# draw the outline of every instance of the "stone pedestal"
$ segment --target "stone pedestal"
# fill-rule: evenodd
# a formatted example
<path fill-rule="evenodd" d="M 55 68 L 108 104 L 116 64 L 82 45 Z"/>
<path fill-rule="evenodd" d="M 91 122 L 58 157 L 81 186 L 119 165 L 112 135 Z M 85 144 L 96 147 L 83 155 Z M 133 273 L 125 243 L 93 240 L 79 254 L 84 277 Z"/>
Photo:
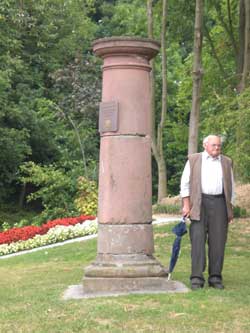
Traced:
<path fill-rule="evenodd" d="M 99 125 L 101 140 L 99 168 L 98 239 L 97 259 L 85 269 L 85 275 L 83 279 L 83 293 L 88 296 L 137 292 L 160 292 L 168 290 L 169 285 L 173 292 L 173 282 L 168 284 L 166 271 L 160 263 L 153 257 L 154 247 L 152 223 L 152 206 L 151 151 L 151 123 L 150 74 L 151 68 L 149 62 L 159 51 L 159 44 L 151 39 L 126 38 L 111 38 L 96 40 L 93 45 L 94 53 L 103 58 L 103 75 L 102 102 L 100 106 L 100 120 Z"/>

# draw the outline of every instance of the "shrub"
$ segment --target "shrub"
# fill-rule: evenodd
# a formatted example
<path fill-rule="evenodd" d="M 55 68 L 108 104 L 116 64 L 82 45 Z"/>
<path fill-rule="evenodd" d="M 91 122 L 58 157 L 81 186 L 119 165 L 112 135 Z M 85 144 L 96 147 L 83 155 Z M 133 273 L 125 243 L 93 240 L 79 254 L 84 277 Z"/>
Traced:
<path fill-rule="evenodd" d="M 98 194 L 97 185 L 95 181 L 93 181 L 89 180 L 84 177 L 79 177 L 78 179 L 77 186 L 78 190 L 77 195 L 77 197 L 74 202 L 75 206 L 80 214 L 85 214 L 96 215 L 97 213 L 97 208 Z"/>
<path fill-rule="evenodd" d="M 32 193 L 27 197 L 27 201 L 30 201 L 40 199 L 44 208 L 43 212 L 36 219 L 37 224 L 40 224 L 45 221 L 56 218 L 56 217 L 71 216 L 78 214 L 73 201 L 76 194 L 76 179 L 70 173 L 62 169 L 59 169 L 52 165 L 44 166 L 37 165 L 33 162 L 28 162 L 23 164 L 20 168 L 22 176 L 20 177 L 21 183 L 32 183 L 37 187 L 37 191 Z"/>
<path fill-rule="evenodd" d="M 11 227 L 9 223 L 7 222 L 3 222 L 2 225 L 2 227 L 0 227 L 4 230 L 2 231 L 6 231 L 10 229 Z"/>
<path fill-rule="evenodd" d="M 156 214 L 180 214 L 181 209 L 180 205 L 176 204 L 167 205 L 165 204 L 157 204 L 153 206 L 153 213 Z"/>
<path fill-rule="evenodd" d="M 156 214 L 180 214 L 181 210 L 181 209 L 180 205 L 174 205 L 167 204 L 169 205 L 163 204 L 158 204 L 153 206 L 153 213 Z M 234 206 L 233 211 L 235 219 L 236 218 L 244 218 L 248 216 L 248 213 L 246 209 L 238 206 Z"/>
<path fill-rule="evenodd" d="M 237 218 L 242 218 L 247 217 L 247 212 L 245 208 L 242 208 L 238 206 L 234 206 L 233 211 L 234 217 Z"/>

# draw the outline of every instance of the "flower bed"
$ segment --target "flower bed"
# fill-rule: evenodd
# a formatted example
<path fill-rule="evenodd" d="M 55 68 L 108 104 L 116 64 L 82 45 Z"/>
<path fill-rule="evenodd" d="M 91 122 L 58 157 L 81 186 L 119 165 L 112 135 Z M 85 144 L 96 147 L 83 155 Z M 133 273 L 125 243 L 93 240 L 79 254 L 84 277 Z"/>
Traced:
<path fill-rule="evenodd" d="M 12 228 L 3 232 L 0 232 L 0 244 L 10 244 L 14 242 L 27 240 L 37 235 L 43 235 L 45 234 L 52 228 L 59 225 L 66 226 L 75 225 L 79 223 L 82 223 L 87 220 L 94 220 L 95 218 L 94 216 L 90 216 L 82 215 L 78 217 L 76 217 L 56 219 L 43 224 L 42 226 L 32 226 L 34 225 L 17 228 Z"/>
<path fill-rule="evenodd" d="M 66 225 L 68 226 L 61 225 L 57 225 L 50 228 L 46 234 L 40 235 L 42 234 L 37 234 L 33 237 L 26 240 L 20 240 L 16 242 L 13 242 L 9 244 L 4 244 L 0 245 L 0 256 L 18 252 L 20 251 L 27 250 L 47 245 L 56 243 L 75 238 L 97 233 L 97 219 L 93 220 L 88 219 L 83 223 L 78 223 L 74 225 Z"/>

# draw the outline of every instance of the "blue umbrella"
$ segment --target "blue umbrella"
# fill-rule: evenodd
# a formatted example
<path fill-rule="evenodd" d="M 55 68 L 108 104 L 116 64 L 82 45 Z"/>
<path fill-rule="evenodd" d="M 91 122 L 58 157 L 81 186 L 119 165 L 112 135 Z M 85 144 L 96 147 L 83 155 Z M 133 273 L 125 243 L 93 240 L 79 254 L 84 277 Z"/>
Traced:
<path fill-rule="evenodd" d="M 170 279 L 171 275 L 176 264 L 179 256 L 181 243 L 182 236 L 187 233 L 186 223 L 185 221 L 185 217 L 183 217 L 181 221 L 176 225 L 174 227 L 172 230 L 172 232 L 178 237 L 176 237 L 172 247 L 172 253 L 169 266 L 169 272 L 168 279 Z"/>

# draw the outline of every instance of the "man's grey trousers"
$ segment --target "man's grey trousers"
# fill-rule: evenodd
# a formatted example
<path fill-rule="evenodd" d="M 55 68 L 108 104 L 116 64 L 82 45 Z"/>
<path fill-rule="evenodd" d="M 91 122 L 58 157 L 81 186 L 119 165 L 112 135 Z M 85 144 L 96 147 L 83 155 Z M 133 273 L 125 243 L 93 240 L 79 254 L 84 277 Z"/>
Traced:
<path fill-rule="evenodd" d="M 208 195 L 202 194 L 201 215 L 200 221 L 191 220 L 190 230 L 191 250 L 192 267 L 190 280 L 192 284 L 198 284 L 203 285 L 205 280 L 204 279 L 203 273 L 206 267 L 206 240 L 208 243 L 208 265 L 209 283 L 216 283 L 222 281 L 222 273 L 226 240 L 227 240 L 228 222 L 226 206 L 224 195 Z"/>

